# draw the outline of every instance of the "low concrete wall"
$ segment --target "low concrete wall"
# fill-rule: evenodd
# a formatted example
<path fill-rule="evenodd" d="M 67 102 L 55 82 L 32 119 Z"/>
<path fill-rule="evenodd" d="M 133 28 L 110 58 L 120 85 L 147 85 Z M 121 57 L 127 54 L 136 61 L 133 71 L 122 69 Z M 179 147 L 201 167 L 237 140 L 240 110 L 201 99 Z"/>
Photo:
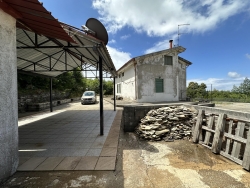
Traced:
<path fill-rule="evenodd" d="M 247 123 L 250 119 L 250 113 L 237 111 L 232 110 L 228 110 L 219 108 L 211 107 L 202 106 L 192 105 L 184 105 L 190 108 L 193 108 L 197 110 L 205 110 L 206 113 L 217 114 L 223 114 L 221 113 L 227 114 L 227 116 L 231 118 L 240 120 L 245 121 L 247 121 Z"/>

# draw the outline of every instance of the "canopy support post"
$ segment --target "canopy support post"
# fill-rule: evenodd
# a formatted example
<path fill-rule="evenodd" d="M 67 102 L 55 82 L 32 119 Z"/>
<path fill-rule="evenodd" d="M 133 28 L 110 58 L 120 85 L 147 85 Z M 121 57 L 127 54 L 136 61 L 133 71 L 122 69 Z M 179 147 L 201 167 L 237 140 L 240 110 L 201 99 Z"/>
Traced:
<path fill-rule="evenodd" d="M 99 98 L 100 106 L 100 135 L 103 135 L 103 128 L 104 130 L 103 123 L 104 119 L 103 114 L 103 74 L 102 70 L 103 72 L 102 63 L 102 58 L 99 54 L 99 83 L 100 99 Z"/>
<path fill-rule="evenodd" d="M 115 76 L 113 79 L 113 91 L 114 95 L 113 93 L 114 105 L 114 111 L 116 111 L 116 99 L 115 86 Z"/>
<path fill-rule="evenodd" d="M 50 81 L 50 112 L 53 112 L 52 97 L 52 79 L 53 79 L 51 76 Z"/>

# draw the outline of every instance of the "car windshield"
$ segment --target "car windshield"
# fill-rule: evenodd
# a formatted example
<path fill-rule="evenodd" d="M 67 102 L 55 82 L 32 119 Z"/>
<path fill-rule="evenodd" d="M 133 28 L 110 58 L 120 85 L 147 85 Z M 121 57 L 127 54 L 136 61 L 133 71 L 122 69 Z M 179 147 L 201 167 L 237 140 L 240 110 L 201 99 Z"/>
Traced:
<path fill-rule="evenodd" d="M 94 96 L 94 93 L 92 92 L 87 92 L 82 95 L 86 96 Z"/>

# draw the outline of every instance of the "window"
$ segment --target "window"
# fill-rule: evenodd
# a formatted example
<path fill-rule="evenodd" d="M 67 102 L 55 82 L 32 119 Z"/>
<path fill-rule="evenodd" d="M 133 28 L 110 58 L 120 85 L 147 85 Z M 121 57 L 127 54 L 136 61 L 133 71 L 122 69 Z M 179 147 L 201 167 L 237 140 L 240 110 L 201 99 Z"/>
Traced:
<path fill-rule="evenodd" d="M 157 78 L 155 80 L 155 91 L 156 93 L 160 93 L 164 92 L 164 90 L 163 79 Z"/>
<path fill-rule="evenodd" d="M 124 76 L 124 72 L 123 71 L 122 76 Z"/>
<path fill-rule="evenodd" d="M 121 84 L 117 84 L 117 93 L 121 93 Z"/>
<path fill-rule="evenodd" d="M 171 56 L 164 55 L 164 65 L 173 65 L 173 57 Z"/>

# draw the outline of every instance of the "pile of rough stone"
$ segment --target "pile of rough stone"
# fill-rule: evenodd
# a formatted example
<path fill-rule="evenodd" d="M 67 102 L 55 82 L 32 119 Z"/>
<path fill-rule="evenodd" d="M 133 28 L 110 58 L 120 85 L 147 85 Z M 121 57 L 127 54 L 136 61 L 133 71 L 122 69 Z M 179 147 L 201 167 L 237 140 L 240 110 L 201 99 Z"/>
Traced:
<path fill-rule="evenodd" d="M 190 139 L 192 136 L 192 128 L 197 118 L 197 112 L 192 112 L 190 109 L 183 106 L 170 106 L 168 107 L 164 107 L 157 109 L 150 110 L 147 114 L 141 121 L 135 132 L 138 134 L 139 138 L 154 141 L 158 141 L 162 140 L 169 141 L 173 141 L 179 139 Z"/>

